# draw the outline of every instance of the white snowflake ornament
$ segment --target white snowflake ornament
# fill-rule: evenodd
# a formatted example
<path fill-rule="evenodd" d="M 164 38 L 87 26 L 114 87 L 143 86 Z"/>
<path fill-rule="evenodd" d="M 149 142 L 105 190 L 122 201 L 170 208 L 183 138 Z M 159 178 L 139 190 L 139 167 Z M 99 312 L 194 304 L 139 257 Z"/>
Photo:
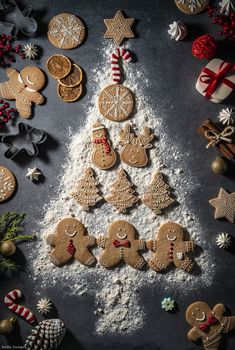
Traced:
<path fill-rule="evenodd" d="M 50 300 L 46 298 L 43 298 L 39 300 L 37 304 L 37 308 L 40 313 L 45 315 L 50 312 L 51 308 L 52 308 L 52 304 Z"/>
<path fill-rule="evenodd" d="M 231 237 L 226 233 L 222 233 L 217 236 L 216 241 L 218 247 L 224 249 L 226 249 L 230 247 L 232 243 Z"/>
<path fill-rule="evenodd" d="M 42 175 L 42 174 L 36 167 L 34 168 L 28 168 L 27 171 L 26 177 L 28 177 L 30 181 L 38 181 L 40 175 Z"/>
<path fill-rule="evenodd" d="M 234 120 L 233 118 L 235 117 L 235 113 L 234 113 L 233 109 L 227 108 L 221 110 L 218 117 L 220 122 L 221 122 L 225 125 L 229 125 L 227 126 L 234 124 Z"/>
<path fill-rule="evenodd" d="M 179 41 L 184 40 L 187 34 L 187 28 L 185 24 L 181 21 L 174 21 L 173 23 L 169 25 L 168 35 L 169 34 L 172 40 L 173 38 L 175 41 Z"/>
<path fill-rule="evenodd" d="M 225 15 L 229 15 L 231 11 L 235 11 L 234 0 L 223 0 L 219 2 L 220 9 L 220 13 L 224 13 Z"/>
<path fill-rule="evenodd" d="M 26 58 L 27 58 L 31 60 L 31 59 L 35 59 L 38 55 L 38 47 L 34 44 L 26 44 L 23 48 L 23 50 L 22 50 Z"/>

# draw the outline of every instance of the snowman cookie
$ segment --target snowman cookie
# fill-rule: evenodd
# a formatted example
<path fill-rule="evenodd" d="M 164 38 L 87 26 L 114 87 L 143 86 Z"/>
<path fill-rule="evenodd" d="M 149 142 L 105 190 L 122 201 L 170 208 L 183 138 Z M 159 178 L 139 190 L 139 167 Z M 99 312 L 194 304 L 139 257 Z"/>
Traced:
<path fill-rule="evenodd" d="M 218 350 L 221 342 L 222 334 L 228 333 L 230 331 L 235 330 L 235 316 L 224 316 L 225 310 L 225 306 L 222 304 L 216 304 L 212 310 L 209 305 L 204 302 L 195 302 L 189 306 L 186 312 L 186 319 L 188 323 L 192 328 L 188 333 L 188 339 L 193 342 L 195 342 L 201 339 L 203 346 L 205 350 Z"/>
<path fill-rule="evenodd" d="M 141 269 L 145 265 L 145 261 L 138 252 L 145 249 L 145 241 L 136 239 L 136 231 L 133 225 L 128 222 L 124 220 L 119 220 L 112 223 L 109 228 L 107 236 L 99 236 L 97 240 L 97 244 L 104 249 L 104 251 L 101 256 L 99 260 L 100 264 L 106 268 L 110 268 L 115 266 L 119 264 L 120 262 L 124 262 L 136 269 Z"/>
<path fill-rule="evenodd" d="M 115 163 L 117 158 L 116 155 L 115 151 L 112 149 L 108 140 L 106 130 L 103 124 L 97 122 L 93 125 L 92 134 L 92 141 L 93 145 L 92 160 L 93 164 L 102 170 L 110 169 Z"/>
<path fill-rule="evenodd" d="M 52 251 L 48 254 L 52 263 L 58 266 L 63 265 L 73 258 L 73 257 L 82 264 L 85 265 L 90 266 L 94 264 L 96 260 L 92 253 L 89 251 L 89 247 L 94 246 L 96 242 L 94 237 L 86 234 L 84 225 L 78 220 L 74 218 L 65 218 L 59 222 L 55 233 L 47 236 L 46 240 L 48 244 L 54 247 Z"/>
<path fill-rule="evenodd" d="M 157 272 L 160 272 L 165 269 L 172 264 L 181 269 L 189 273 L 194 267 L 194 263 L 187 254 L 193 251 L 195 246 L 193 241 L 184 241 L 184 229 L 178 224 L 174 222 L 169 221 L 162 224 L 159 229 L 156 240 L 148 241 L 147 244 L 148 249 L 154 251 L 154 255 L 150 258 L 149 263 L 150 268 L 151 268 Z"/>
<path fill-rule="evenodd" d="M 6 71 L 8 79 L 9 78 L 8 82 L 0 83 L 0 97 L 5 98 L 11 100 L 16 100 L 16 107 L 21 117 L 26 118 L 30 118 L 32 114 L 32 103 L 38 104 L 42 104 L 44 101 L 44 96 L 38 92 L 45 86 L 45 76 L 43 71 L 37 67 L 33 66 L 29 66 L 24 68 L 19 73 L 16 69 L 8 68 Z"/>

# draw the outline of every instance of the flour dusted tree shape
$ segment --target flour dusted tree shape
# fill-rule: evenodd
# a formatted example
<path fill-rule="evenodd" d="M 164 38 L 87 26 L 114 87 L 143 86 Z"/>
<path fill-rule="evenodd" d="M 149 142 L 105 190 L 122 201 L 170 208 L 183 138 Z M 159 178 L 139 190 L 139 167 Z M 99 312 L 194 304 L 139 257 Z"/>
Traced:
<path fill-rule="evenodd" d="M 98 185 L 98 183 L 95 179 L 93 170 L 92 168 L 88 168 L 85 172 L 84 176 L 81 177 L 78 181 L 75 188 L 75 192 L 71 194 L 73 198 L 77 201 L 84 211 L 89 211 L 89 206 L 94 206 L 97 202 L 101 200 L 102 198 L 99 194 L 99 190 L 96 186 Z"/>
<path fill-rule="evenodd" d="M 118 177 L 116 181 L 112 184 L 111 189 L 111 193 L 105 197 L 105 200 L 109 203 L 114 206 L 116 210 L 120 213 L 126 213 L 126 209 L 132 207 L 139 199 L 138 197 L 134 195 L 135 192 L 133 188 L 132 189 L 133 184 L 127 179 L 127 175 L 125 171 L 122 169 L 118 172 Z"/>
<path fill-rule="evenodd" d="M 157 214 L 161 214 L 162 209 L 169 207 L 174 201 L 175 200 L 171 197 L 169 189 L 169 185 L 165 183 L 163 179 L 163 175 L 159 172 L 158 172 L 153 175 L 152 180 L 150 184 L 147 188 L 147 190 L 144 194 L 142 198 L 142 202 L 151 209 Z"/>
<path fill-rule="evenodd" d="M 148 158 L 146 150 L 153 147 L 151 143 L 154 138 L 154 134 L 151 133 L 150 128 L 145 127 L 142 133 L 137 136 L 131 132 L 130 124 L 126 124 L 123 129 L 119 135 L 119 144 L 123 147 L 122 151 L 120 155 L 122 161 L 127 164 L 134 167 L 144 167 L 148 162 Z"/>

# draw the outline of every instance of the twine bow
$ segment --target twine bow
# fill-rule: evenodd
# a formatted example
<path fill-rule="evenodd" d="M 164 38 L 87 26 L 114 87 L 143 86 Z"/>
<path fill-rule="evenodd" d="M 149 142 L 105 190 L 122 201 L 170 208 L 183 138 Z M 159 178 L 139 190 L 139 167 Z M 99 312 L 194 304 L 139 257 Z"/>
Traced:
<path fill-rule="evenodd" d="M 232 143 L 232 139 L 227 137 L 231 136 L 234 133 L 235 129 L 233 126 L 228 126 L 221 132 L 214 131 L 210 130 L 207 130 L 205 133 L 205 137 L 210 141 L 206 146 L 206 148 L 213 147 L 217 145 L 220 141 L 224 141 L 230 143 Z"/>

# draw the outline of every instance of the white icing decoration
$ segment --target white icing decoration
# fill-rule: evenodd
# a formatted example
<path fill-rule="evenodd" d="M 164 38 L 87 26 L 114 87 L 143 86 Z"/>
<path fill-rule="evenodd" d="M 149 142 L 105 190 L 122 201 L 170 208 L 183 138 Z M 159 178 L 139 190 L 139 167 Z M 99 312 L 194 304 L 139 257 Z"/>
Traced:
<path fill-rule="evenodd" d="M 167 234 L 167 239 L 171 241 L 177 240 L 175 239 L 178 237 L 175 236 L 171 237 L 168 235 Z"/>
<path fill-rule="evenodd" d="M 7 196 L 8 192 L 11 192 L 14 188 L 11 177 L 6 175 L 5 171 L 2 169 L 0 172 L 0 200 L 4 200 Z"/>
<path fill-rule="evenodd" d="M 36 84 L 32 81 L 30 81 L 30 79 L 28 75 L 27 75 L 26 79 L 29 84 L 34 85 Z"/>
<path fill-rule="evenodd" d="M 206 319 L 206 315 L 205 312 L 202 312 L 202 317 L 200 318 L 196 318 L 196 321 L 202 322 Z"/>
<path fill-rule="evenodd" d="M 131 159 L 127 160 L 132 164 L 136 164 L 137 162 L 137 160 L 129 160 Z"/>
<path fill-rule="evenodd" d="M 202 7 L 203 3 L 207 2 L 207 0 L 178 0 L 178 3 L 181 3 L 183 5 L 188 6 L 189 10 L 192 12 L 194 12 L 198 7 Z"/>
<path fill-rule="evenodd" d="M 184 258 L 184 256 L 182 252 L 178 252 L 177 255 L 177 256 L 179 260 L 183 260 Z"/>
<path fill-rule="evenodd" d="M 234 124 L 234 120 L 233 118 L 235 115 L 234 111 L 232 110 L 234 109 L 226 108 L 221 110 L 218 117 L 220 122 L 221 122 L 225 125 L 229 125 L 227 126 Z"/>
<path fill-rule="evenodd" d="M 27 171 L 26 177 L 28 177 L 30 181 L 38 181 L 39 176 L 42 174 L 36 167 L 34 168 L 28 168 Z"/>
<path fill-rule="evenodd" d="M 117 237 L 120 239 L 125 239 L 127 236 L 128 235 L 124 233 L 122 236 L 118 233 L 117 232 Z"/>
<path fill-rule="evenodd" d="M 187 28 L 185 24 L 181 21 L 174 21 L 173 23 L 169 25 L 170 29 L 169 28 L 168 32 L 171 37 L 171 39 L 173 39 L 177 41 L 182 40 L 186 37 L 187 33 Z"/>
<path fill-rule="evenodd" d="M 65 231 L 66 235 L 70 237 L 72 237 L 76 235 L 77 231 L 75 230 L 74 232 L 70 233 L 66 230 Z"/>
<path fill-rule="evenodd" d="M 224 13 L 225 15 L 229 15 L 231 11 L 234 11 L 235 10 L 234 1 L 232 0 L 223 0 L 219 2 L 220 9 L 220 13 Z"/>
<path fill-rule="evenodd" d="M 29 43 L 31 44 L 26 44 L 23 48 L 23 50 L 22 50 L 26 58 L 29 58 L 31 61 L 31 59 L 35 59 L 38 55 L 38 49 L 36 45 Z"/>
<path fill-rule="evenodd" d="M 231 237 L 226 233 L 222 233 L 218 235 L 216 239 L 217 246 L 220 248 L 226 249 L 230 247 L 232 243 Z"/>

